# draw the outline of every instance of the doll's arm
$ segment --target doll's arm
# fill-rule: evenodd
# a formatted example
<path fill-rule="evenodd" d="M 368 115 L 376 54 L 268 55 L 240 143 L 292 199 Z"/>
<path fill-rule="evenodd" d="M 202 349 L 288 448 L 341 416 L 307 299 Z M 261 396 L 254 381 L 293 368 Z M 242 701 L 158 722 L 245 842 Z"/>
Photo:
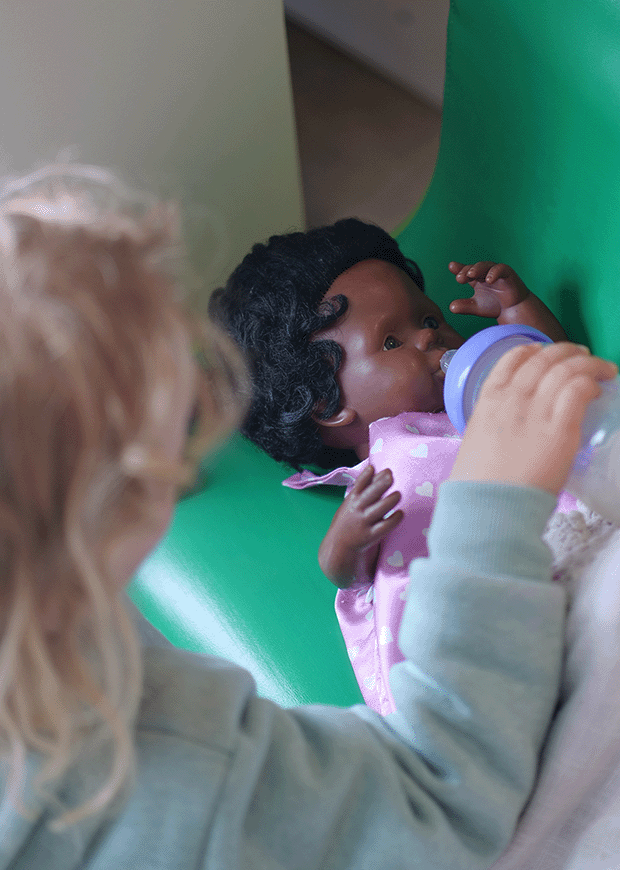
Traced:
<path fill-rule="evenodd" d="M 369 465 L 358 477 L 352 489 L 336 512 L 329 529 L 319 549 L 319 563 L 323 572 L 333 583 L 341 588 L 348 588 L 359 574 L 361 568 L 370 580 L 374 575 L 380 540 L 397 526 L 403 516 L 403 512 L 399 510 L 384 516 L 394 509 L 400 498 L 400 493 L 394 492 L 383 498 L 384 494 L 393 483 L 392 473 L 386 469 L 375 475 L 374 468 Z"/>
<path fill-rule="evenodd" d="M 451 262 L 448 267 L 460 284 L 469 283 L 475 293 L 471 298 L 454 300 L 450 305 L 451 312 L 459 314 L 471 314 L 484 317 L 496 318 L 499 324 L 525 324 L 538 329 L 555 341 L 566 341 L 567 337 L 561 325 L 549 309 L 536 295 L 531 292 L 513 269 L 505 264 L 484 261 L 471 265 L 466 265 L 456 262 Z"/>

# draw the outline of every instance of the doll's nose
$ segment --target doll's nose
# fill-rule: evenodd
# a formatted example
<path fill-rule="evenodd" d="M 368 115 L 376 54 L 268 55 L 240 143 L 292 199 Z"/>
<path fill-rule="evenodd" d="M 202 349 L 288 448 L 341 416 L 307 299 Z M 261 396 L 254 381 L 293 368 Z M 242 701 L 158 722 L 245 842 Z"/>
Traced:
<path fill-rule="evenodd" d="M 419 330 L 416 336 L 416 347 L 421 351 L 425 353 L 437 345 L 437 330 L 430 328 L 426 328 Z"/>

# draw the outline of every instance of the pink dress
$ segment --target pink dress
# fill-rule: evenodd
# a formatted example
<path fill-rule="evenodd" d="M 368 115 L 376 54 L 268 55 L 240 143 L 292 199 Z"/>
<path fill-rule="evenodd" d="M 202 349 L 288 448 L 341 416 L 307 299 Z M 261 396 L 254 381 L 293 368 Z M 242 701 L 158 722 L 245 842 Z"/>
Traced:
<path fill-rule="evenodd" d="M 381 419 L 370 425 L 369 458 L 352 467 L 338 468 L 319 477 L 307 470 L 294 475 L 282 483 L 296 490 L 322 484 L 346 486 L 348 493 L 357 477 L 370 462 L 377 472 L 388 467 L 394 476 L 393 489 L 401 492 L 402 497 L 398 507 L 406 514 L 398 527 L 381 541 L 374 581 L 361 579 L 348 588 L 338 590 L 335 605 L 337 616 L 355 674 L 366 703 L 383 715 L 395 709 L 388 678 L 392 665 L 403 660 L 397 641 L 407 590 L 410 562 L 415 558 L 428 556 L 426 539 L 432 516 L 439 486 L 450 474 L 461 440 L 445 413 L 407 412 L 395 417 Z M 575 509 L 577 502 L 571 495 L 562 492 L 557 509 L 564 513 Z"/>

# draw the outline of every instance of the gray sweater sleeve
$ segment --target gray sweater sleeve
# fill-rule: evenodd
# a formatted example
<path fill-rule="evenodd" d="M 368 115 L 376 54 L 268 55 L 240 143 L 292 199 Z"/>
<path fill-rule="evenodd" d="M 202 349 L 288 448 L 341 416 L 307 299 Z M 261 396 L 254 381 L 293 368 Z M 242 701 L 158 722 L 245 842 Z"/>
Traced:
<path fill-rule="evenodd" d="M 420 868 L 427 870 L 481 870 L 490 866 L 508 843 L 534 782 L 538 756 L 556 701 L 560 672 L 565 604 L 564 591 L 550 580 L 550 553 L 540 538 L 555 501 L 546 493 L 501 484 L 444 483 L 440 493 L 429 539 L 430 557 L 413 562 L 409 595 L 400 633 L 400 646 L 407 659 L 392 669 L 391 680 L 398 711 L 384 719 L 362 705 L 346 711 L 317 706 L 284 710 L 252 695 L 237 711 L 238 732 L 231 772 L 223 791 L 208 850 L 214 866 L 265 868 L 328 868 L 332 870 Z"/>
<path fill-rule="evenodd" d="M 57 837 L 37 820 L 25 820 L 14 810 L 5 813 L 0 848 L 0 866 L 26 870 L 109 870 L 148 870 L 160 866 L 172 870 L 485 870 L 506 846 L 533 785 L 539 751 L 554 708 L 559 681 L 565 602 L 563 589 L 550 581 L 550 554 L 540 537 L 554 502 L 546 493 L 505 486 L 447 482 L 441 489 L 429 538 L 430 558 L 415 561 L 399 641 L 406 660 L 392 669 L 391 680 L 398 711 L 385 719 L 362 705 L 347 710 L 320 706 L 284 709 L 257 695 L 252 675 L 233 664 L 156 644 L 146 648 L 144 694 L 136 728 L 137 780 L 124 806 L 112 820 L 88 819 L 77 836 Z M 92 797 L 98 759 L 86 756 L 62 785 L 62 797 L 70 807 Z"/>

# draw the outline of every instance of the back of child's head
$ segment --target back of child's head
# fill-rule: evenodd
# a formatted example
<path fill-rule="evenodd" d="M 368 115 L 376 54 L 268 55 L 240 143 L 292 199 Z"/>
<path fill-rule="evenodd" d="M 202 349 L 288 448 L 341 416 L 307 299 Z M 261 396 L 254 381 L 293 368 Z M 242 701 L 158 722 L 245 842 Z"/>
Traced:
<path fill-rule="evenodd" d="M 224 327 L 245 352 L 253 380 L 253 402 L 242 432 L 276 460 L 285 462 L 298 469 L 305 465 L 316 464 L 328 467 L 343 461 L 345 457 L 324 447 L 314 414 L 326 420 L 339 409 L 340 391 L 336 377 L 342 355 L 340 347 L 332 340 L 312 340 L 313 335 L 337 321 L 348 308 L 345 296 L 335 296 L 332 302 L 320 304 L 336 278 L 355 264 L 365 260 L 378 259 L 392 263 L 408 274 L 420 289 L 424 290 L 423 278 L 418 266 L 402 254 L 395 239 L 379 227 L 350 217 L 325 227 L 271 237 L 266 244 L 256 244 L 231 275 L 225 286 L 212 294 L 209 310 L 212 318 Z"/>
<path fill-rule="evenodd" d="M 42 781 L 63 774 L 87 734 L 110 746 L 109 780 L 97 781 L 92 802 L 80 808 L 79 816 L 106 808 L 127 779 L 133 756 L 131 729 L 141 691 L 139 647 L 109 569 L 112 547 L 120 534 L 150 520 L 151 502 L 143 480 L 123 465 L 125 450 L 146 444 L 175 388 L 173 335 L 184 326 L 178 283 L 167 267 L 177 258 L 177 219 L 172 209 L 145 201 L 134 201 L 134 195 L 102 168 L 50 166 L 5 185 L 0 192 L 0 565 L 2 575 L 0 649 L 4 665 L 0 679 L 0 738 L 3 762 L 9 762 L 9 796 L 19 795 L 26 748 L 39 750 L 44 761 Z M 53 612 L 62 623 L 63 632 L 49 621 Z"/>
<path fill-rule="evenodd" d="M 33 786 L 38 791 L 60 780 L 83 750 L 100 750 L 106 764 L 92 766 L 92 797 L 77 807 L 55 803 L 65 825 L 113 809 L 131 779 L 135 756 L 133 727 L 142 692 L 140 647 L 137 634 L 120 594 L 128 568 L 123 556 L 129 546 L 160 531 L 162 498 L 166 504 L 194 465 L 187 447 L 206 447 L 236 425 L 242 412 L 246 377 L 228 339 L 205 327 L 187 310 L 185 284 L 190 275 L 183 252 L 178 208 L 127 188 L 117 177 L 99 166 L 48 165 L 24 177 L 0 181 L 0 622 L 0 760 L 7 772 L 7 786 L 0 799 L 20 806 L 28 750 L 38 751 L 42 764 Z M 200 365 L 192 423 L 198 427 L 178 461 L 160 448 L 178 414 L 179 383 L 193 383 L 197 361 Z"/>

